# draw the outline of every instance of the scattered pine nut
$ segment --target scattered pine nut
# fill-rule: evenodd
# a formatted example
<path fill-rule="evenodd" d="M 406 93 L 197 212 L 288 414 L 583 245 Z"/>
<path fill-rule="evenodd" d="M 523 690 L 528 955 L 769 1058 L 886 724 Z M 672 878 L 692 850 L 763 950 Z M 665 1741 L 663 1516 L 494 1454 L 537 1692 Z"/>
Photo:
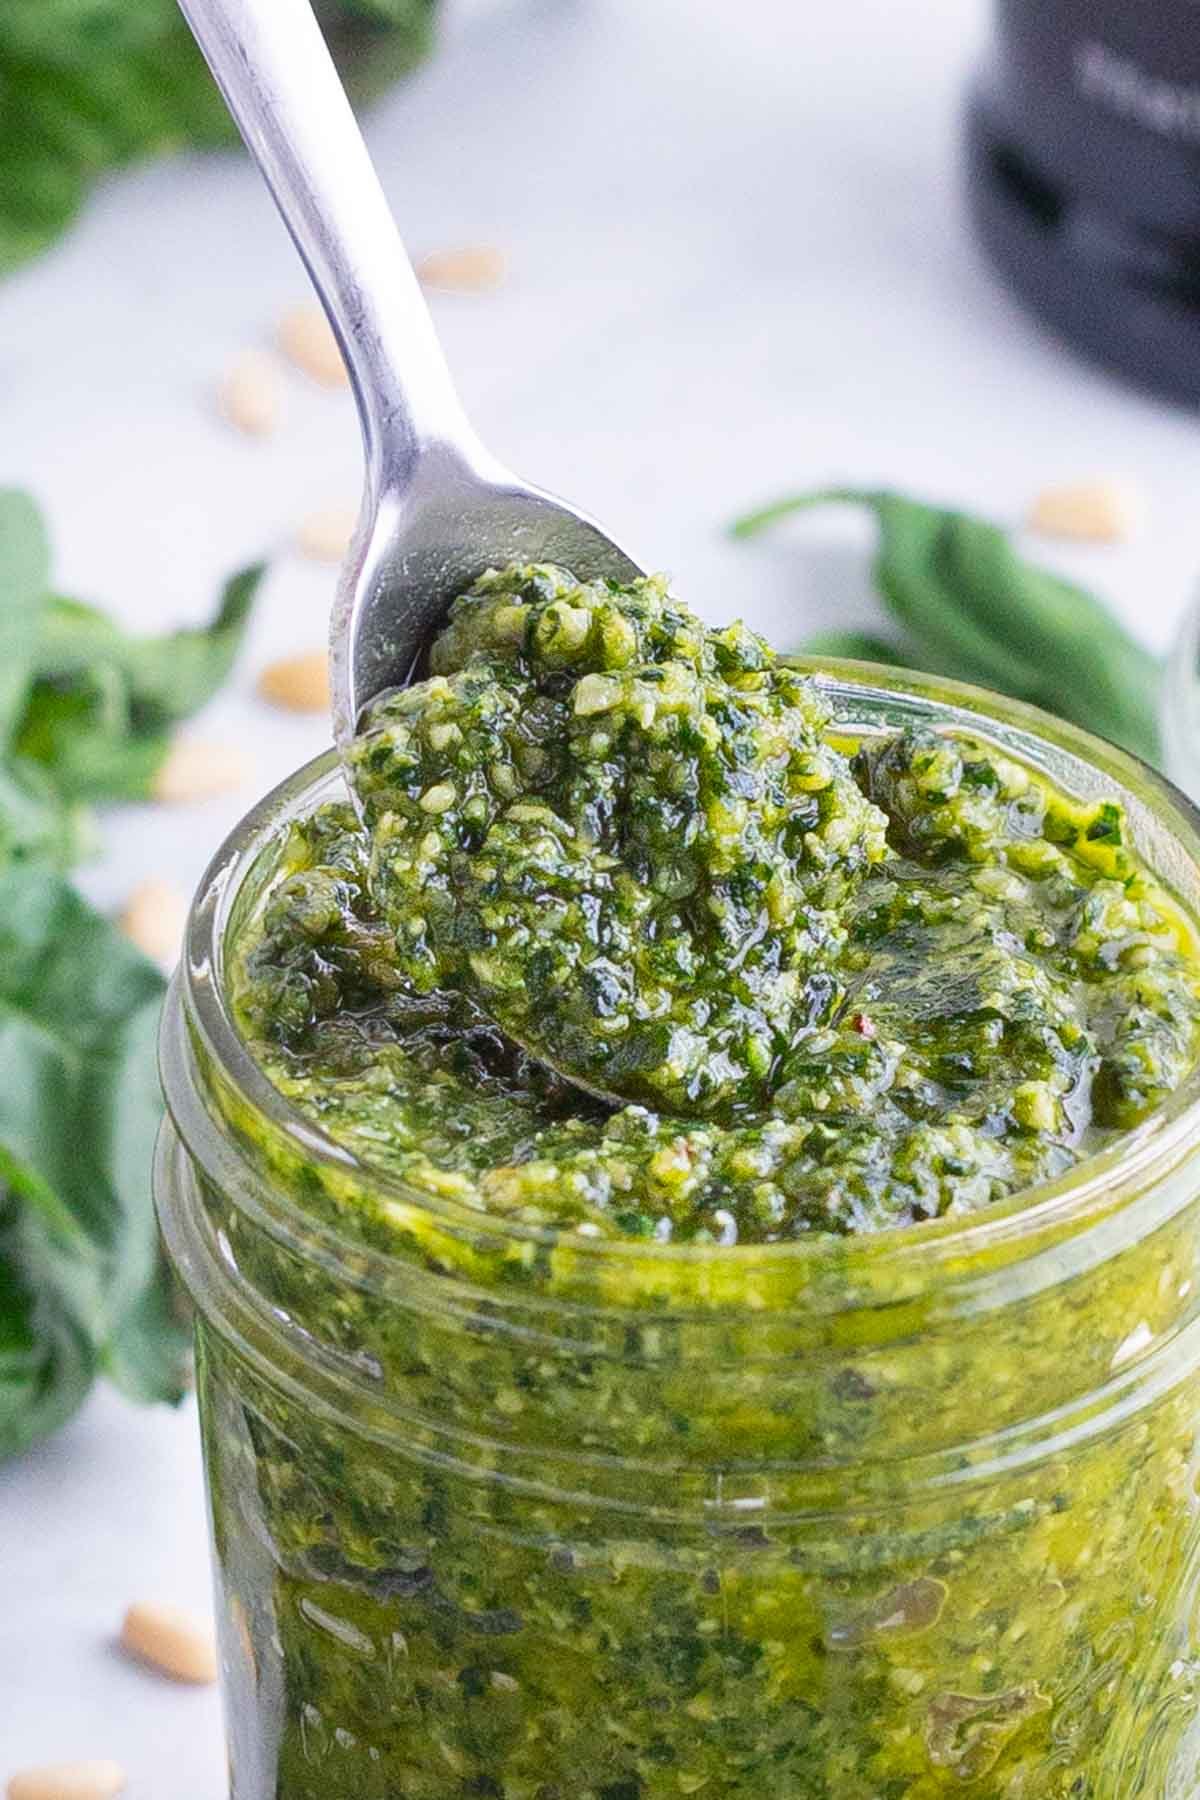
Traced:
<path fill-rule="evenodd" d="M 503 282 L 507 269 L 507 259 L 502 251 L 492 246 L 468 246 L 448 249 L 426 255 L 417 265 L 418 277 L 423 286 L 450 291 L 481 292 L 494 289 Z"/>
<path fill-rule="evenodd" d="M 1115 543 L 1125 541 L 1136 532 L 1142 510 L 1139 496 L 1128 487 L 1114 481 L 1097 481 L 1047 488 L 1036 497 L 1031 507 L 1028 522 L 1031 529 L 1043 535 L 1086 541 Z"/>
<path fill-rule="evenodd" d="M 170 883 L 152 879 L 141 884 L 130 895 L 119 917 L 119 927 L 126 937 L 149 958 L 169 972 L 179 959 L 187 915 L 187 904 L 184 894 Z"/>
<path fill-rule="evenodd" d="M 228 1611 L 235 1635 L 247 1668 L 257 1681 L 258 1661 L 249 1621 L 245 1607 L 239 1596 L 234 1595 L 230 1598 Z"/>
<path fill-rule="evenodd" d="M 301 522 L 296 535 L 297 546 L 303 554 L 316 560 L 338 563 L 345 557 L 354 531 L 357 516 L 354 509 L 344 506 L 331 506 L 314 512 Z"/>
<path fill-rule="evenodd" d="M 214 1635 L 210 1629 L 190 1614 L 175 1608 L 137 1602 L 126 1611 L 120 1638 L 121 1645 L 131 1656 L 179 1682 L 206 1685 L 217 1680 L 218 1666 Z"/>
<path fill-rule="evenodd" d="M 6 1785 L 7 1800 L 111 1800 L 126 1787 L 126 1773 L 115 1761 L 103 1759 L 52 1765 L 26 1770 L 13 1776 Z"/>
<path fill-rule="evenodd" d="M 218 404 L 223 417 L 235 428 L 250 436 L 265 437 L 273 433 L 279 422 L 282 394 L 278 367 L 273 358 L 260 351 L 251 350 L 242 353 L 230 366 L 222 380 L 218 392 Z"/>
<path fill-rule="evenodd" d="M 303 304 L 292 308 L 281 317 L 277 330 L 277 340 L 282 351 L 293 364 L 321 384 L 332 387 L 346 385 L 348 378 L 341 351 L 323 311 L 315 304 Z"/>
<path fill-rule="evenodd" d="M 328 657 L 324 650 L 313 651 L 279 659 L 265 667 L 258 680 L 258 691 L 261 697 L 274 705 L 296 712 L 327 712 L 331 704 Z"/>
<path fill-rule="evenodd" d="M 246 783 L 251 772 L 251 764 L 245 753 L 235 746 L 190 738 L 179 738 L 172 745 L 152 784 L 152 798 L 162 803 L 175 804 L 200 800 L 237 789 Z"/>

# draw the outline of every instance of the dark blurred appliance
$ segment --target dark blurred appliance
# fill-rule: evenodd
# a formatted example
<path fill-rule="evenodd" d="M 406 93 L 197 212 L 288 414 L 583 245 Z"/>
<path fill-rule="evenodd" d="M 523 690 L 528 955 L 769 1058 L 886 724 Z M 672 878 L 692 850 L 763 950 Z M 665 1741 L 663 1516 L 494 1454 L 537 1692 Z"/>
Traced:
<path fill-rule="evenodd" d="M 991 43 L 969 97 L 966 128 L 970 206 L 979 237 L 1014 289 L 1071 341 L 1112 368 L 1174 399 L 1200 402 L 1200 0 L 997 0 Z"/>

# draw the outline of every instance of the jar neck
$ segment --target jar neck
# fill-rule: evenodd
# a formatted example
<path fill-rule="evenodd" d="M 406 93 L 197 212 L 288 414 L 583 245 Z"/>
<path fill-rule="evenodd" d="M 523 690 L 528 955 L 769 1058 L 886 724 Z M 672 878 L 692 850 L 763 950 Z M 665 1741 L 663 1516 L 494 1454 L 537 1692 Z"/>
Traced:
<path fill-rule="evenodd" d="M 609 1245 L 499 1229 L 496 1222 L 395 1188 L 346 1159 L 321 1158 L 293 1119 L 265 1117 L 211 1056 L 181 983 L 175 984 L 164 1021 L 163 1067 L 171 1118 L 161 1146 L 157 1187 L 168 1244 L 209 1332 L 269 1382 L 409 1455 L 562 1501 L 689 1519 L 699 1528 L 767 1511 L 773 1519 L 892 1507 L 898 1494 L 943 1491 L 1043 1460 L 1172 1391 L 1200 1359 L 1200 1295 L 1192 1281 L 1200 1206 L 1200 1154 L 1177 1132 L 1075 1191 L 976 1226 L 917 1227 L 876 1237 L 664 1255 L 660 1246 Z"/>

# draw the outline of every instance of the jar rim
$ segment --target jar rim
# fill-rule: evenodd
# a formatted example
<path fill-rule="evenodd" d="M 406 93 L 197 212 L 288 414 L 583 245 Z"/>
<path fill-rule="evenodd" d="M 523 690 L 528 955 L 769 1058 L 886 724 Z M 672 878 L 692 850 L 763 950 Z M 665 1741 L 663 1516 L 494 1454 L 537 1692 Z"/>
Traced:
<path fill-rule="evenodd" d="M 251 1113 L 304 1158 L 451 1229 L 487 1230 L 490 1237 L 538 1245 L 562 1242 L 563 1229 L 500 1217 L 407 1183 L 333 1139 L 277 1089 L 258 1065 L 237 1026 L 228 997 L 226 950 L 232 913 L 247 877 L 290 823 L 306 815 L 316 799 L 332 797 L 342 771 L 333 748 L 294 771 L 250 809 L 216 852 L 196 892 L 169 1006 L 181 1006 L 207 1057 Z M 902 1265 L 918 1261 L 972 1262 L 1037 1241 L 1046 1230 L 1080 1227 L 1109 1205 L 1118 1184 L 1134 1204 L 1150 1184 L 1148 1177 L 1200 1142 L 1200 1070 L 1200 1063 L 1149 1119 L 1056 1177 L 1023 1189 L 974 1213 L 893 1226 L 850 1238 L 817 1232 L 769 1244 L 713 1245 L 567 1234 L 580 1263 L 628 1256 L 665 1266 L 753 1260 L 758 1268 L 818 1264 L 832 1252 Z M 1200 809 L 1166 778 L 1134 756 L 1038 708 L 964 683 L 888 669 L 848 659 L 791 657 L 788 661 L 817 679 L 838 720 L 862 736 L 868 728 L 853 715 L 865 708 L 884 708 L 917 721 L 936 708 L 938 724 L 987 740 L 1060 783 L 1051 766 L 1069 762 L 1081 775 L 1097 777 L 1096 797 L 1113 793 L 1155 822 L 1200 887 Z M 1166 872 L 1147 859 L 1159 878 L 1200 929 L 1195 902 L 1184 902 Z M 174 1113 L 178 1097 L 166 1045 L 163 1075 L 169 1109 Z M 283 1210 L 302 1212 L 291 1200 Z"/>

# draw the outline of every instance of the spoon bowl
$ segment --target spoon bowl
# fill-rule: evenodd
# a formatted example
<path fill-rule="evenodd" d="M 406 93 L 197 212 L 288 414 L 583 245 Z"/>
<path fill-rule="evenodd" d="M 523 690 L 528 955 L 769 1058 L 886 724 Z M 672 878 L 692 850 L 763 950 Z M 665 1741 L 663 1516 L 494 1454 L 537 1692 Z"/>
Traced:
<path fill-rule="evenodd" d="M 424 456 L 414 477 L 402 490 L 384 489 L 377 505 L 366 513 L 341 575 L 331 629 L 331 676 L 336 734 L 343 751 L 375 696 L 423 676 L 427 648 L 454 599 L 488 568 L 536 562 L 558 563 L 583 580 L 606 579 L 627 582 L 643 572 L 593 520 L 541 490 L 522 483 L 484 455 L 469 460 L 446 447 Z"/>

